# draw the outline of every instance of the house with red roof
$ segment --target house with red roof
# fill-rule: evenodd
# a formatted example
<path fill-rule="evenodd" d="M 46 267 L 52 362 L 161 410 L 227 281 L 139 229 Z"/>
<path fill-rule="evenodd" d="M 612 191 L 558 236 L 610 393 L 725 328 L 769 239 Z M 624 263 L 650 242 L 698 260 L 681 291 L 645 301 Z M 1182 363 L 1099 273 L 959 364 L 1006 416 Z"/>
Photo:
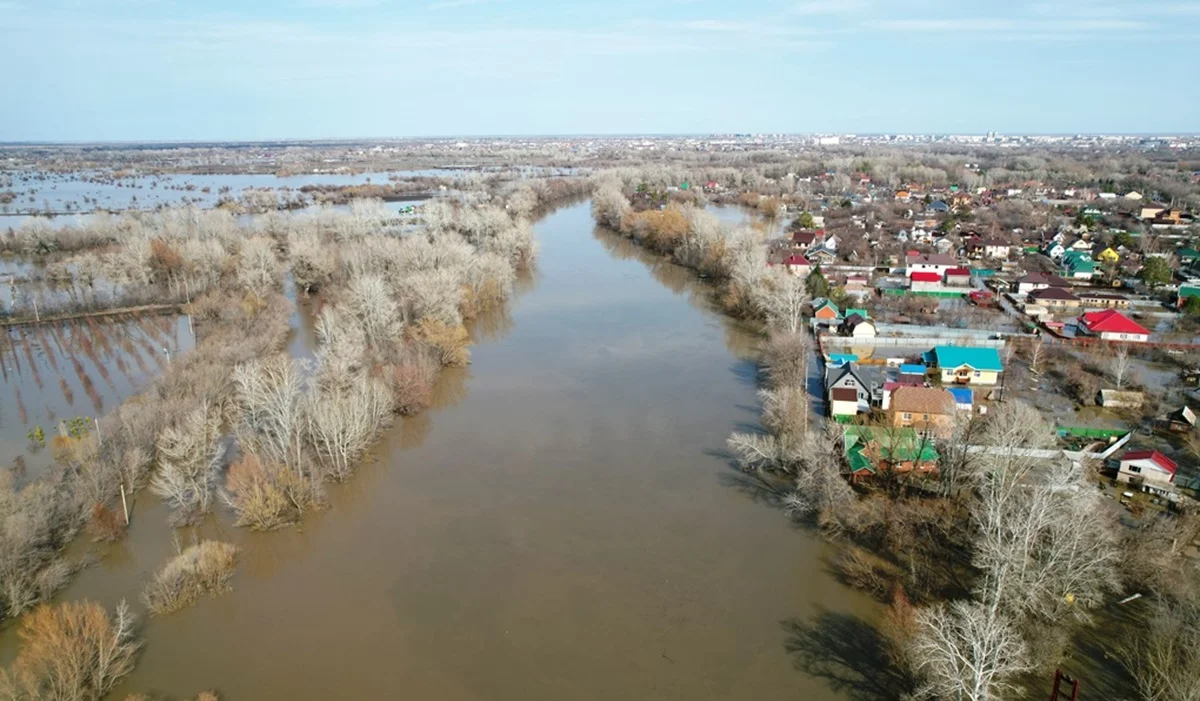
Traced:
<path fill-rule="evenodd" d="M 1173 491 L 1173 484 L 1178 464 L 1157 450 L 1140 450 L 1127 452 L 1120 457 L 1117 481 L 1147 491 L 1163 494 Z"/>
<path fill-rule="evenodd" d="M 1150 332 L 1139 324 L 1115 309 L 1107 309 L 1102 311 L 1088 312 L 1077 318 L 1078 328 L 1081 333 L 1110 341 L 1137 342 L 1148 342 Z"/>
<path fill-rule="evenodd" d="M 910 290 L 915 292 L 926 291 L 940 291 L 943 289 L 942 282 L 942 274 L 935 272 L 913 272 L 910 276 Z"/>
<path fill-rule="evenodd" d="M 796 276 L 805 277 L 811 272 L 811 265 L 807 258 L 801 255 L 793 254 L 783 260 L 783 264 L 789 272 Z"/>

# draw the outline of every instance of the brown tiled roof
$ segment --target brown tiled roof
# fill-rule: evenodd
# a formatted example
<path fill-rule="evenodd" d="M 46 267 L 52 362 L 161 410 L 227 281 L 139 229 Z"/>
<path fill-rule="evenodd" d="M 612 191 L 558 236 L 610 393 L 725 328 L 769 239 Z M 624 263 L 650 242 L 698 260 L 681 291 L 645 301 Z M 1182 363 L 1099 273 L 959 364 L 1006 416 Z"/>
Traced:
<path fill-rule="evenodd" d="M 896 411 L 907 413 L 924 414 L 946 414 L 951 412 L 955 405 L 954 396 L 948 391 L 941 388 L 911 387 L 901 387 L 896 389 L 891 400 L 892 407 Z"/>
<path fill-rule="evenodd" d="M 1080 301 L 1078 297 L 1066 289 L 1057 287 L 1049 287 L 1031 291 L 1028 296 L 1032 299 L 1039 300 L 1047 299 L 1052 300 Z"/>

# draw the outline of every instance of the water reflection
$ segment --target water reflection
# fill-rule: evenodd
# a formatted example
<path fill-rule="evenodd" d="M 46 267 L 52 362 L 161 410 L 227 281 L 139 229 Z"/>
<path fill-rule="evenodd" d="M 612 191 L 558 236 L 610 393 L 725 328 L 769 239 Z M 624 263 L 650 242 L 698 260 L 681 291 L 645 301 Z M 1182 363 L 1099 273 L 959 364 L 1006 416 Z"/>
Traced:
<path fill-rule="evenodd" d="M 168 348 L 172 353 L 187 352 L 193 345 L 185 317 L 146 315 L 123 315 L 28 325 L 9 325 L 0 336 L 0 377 L 9 398 L 0 412 L 0 466 L 21 462 L 27 479 L 38 476 L 51 464 L 51 451 L 46 447 L 59 430 L 57 423 L 62 420 L 99 417 L 139 391 L 165 367 L 166 357 L 161 349 Z M 29 437 L 40 426 L 46 445 Z"/>

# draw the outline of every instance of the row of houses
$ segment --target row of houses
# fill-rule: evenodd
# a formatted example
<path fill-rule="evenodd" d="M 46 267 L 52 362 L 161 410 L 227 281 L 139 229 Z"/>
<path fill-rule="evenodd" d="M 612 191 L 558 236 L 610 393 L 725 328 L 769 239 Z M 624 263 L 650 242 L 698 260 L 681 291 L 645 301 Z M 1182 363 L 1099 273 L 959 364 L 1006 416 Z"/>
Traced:
<path fill-rule="evenodd" d="M 972 411 L 975 407 L 974 389 L 978 388 L 989 389 L 999 383 L 1003 365 L 997 349 L 945 345 L 936 347 L 922 356 L 921 362 L 903 363 L 889 371 L 883 382 L 869 383 L 852 357 L 832 356 L 826 368 L 825 386 L 830 415 L 843 422 L 876 409 L 886 414 L 894 426 L 939 431 L 948 426 L 955 411 Z M 931 386 L 931 379 L 936 380 L 940 386 Z"/>

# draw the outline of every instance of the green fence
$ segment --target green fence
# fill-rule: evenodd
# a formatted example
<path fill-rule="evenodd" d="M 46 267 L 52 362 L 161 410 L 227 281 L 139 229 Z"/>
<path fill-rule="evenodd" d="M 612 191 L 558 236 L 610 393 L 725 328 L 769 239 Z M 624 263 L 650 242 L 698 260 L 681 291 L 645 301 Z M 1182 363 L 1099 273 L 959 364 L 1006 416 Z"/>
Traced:
<path fill-rule="evenodd" d="M 964 296 L 965 291 L 914 291 L 907 289 L 885 289 L 881 291 L 886 295 L 901 296 L 905 295 L 935 297 L 944 298 L 959 298 Z"/>
<path fill-rule="evenodd" d="M 1107 429 L 1080 427 L 1058 427 L 1057 432 L 1060 438 L 1072 437 L 1089 438 L 1099 438 L 1104 439 L 1119 438 L 1129 432 L 1128 429 Z"/>

